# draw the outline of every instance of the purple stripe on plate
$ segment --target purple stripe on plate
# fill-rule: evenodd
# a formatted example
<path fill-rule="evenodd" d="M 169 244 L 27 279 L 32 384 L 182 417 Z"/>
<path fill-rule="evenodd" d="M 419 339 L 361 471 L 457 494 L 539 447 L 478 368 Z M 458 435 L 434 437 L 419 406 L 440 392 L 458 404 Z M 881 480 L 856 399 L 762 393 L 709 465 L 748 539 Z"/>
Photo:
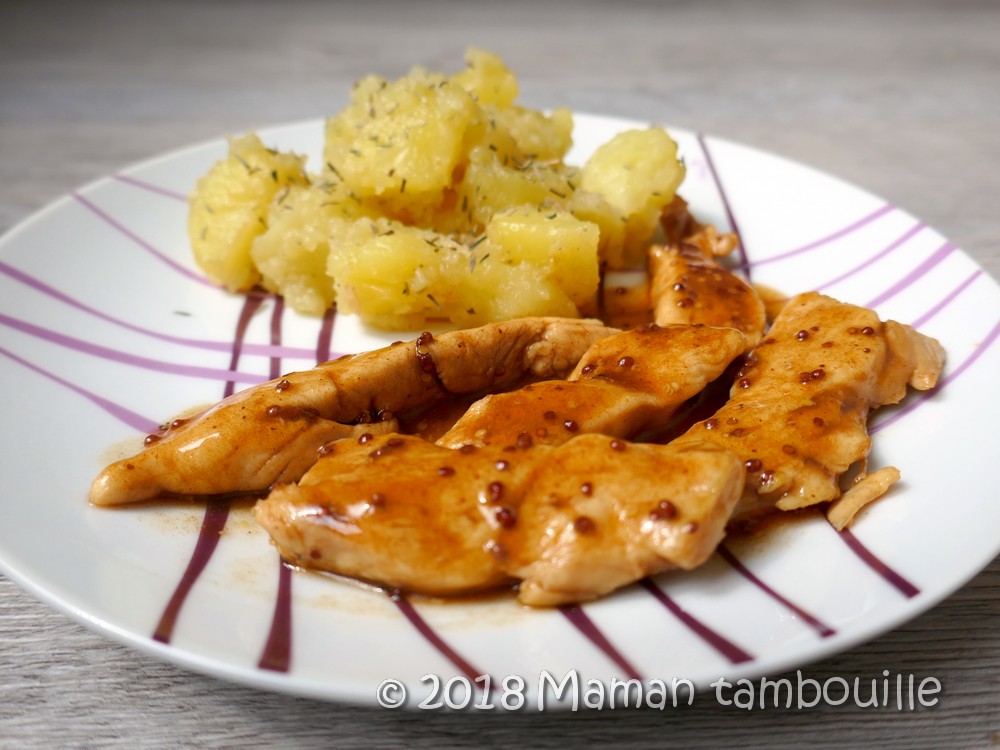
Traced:
<path fill-rule="evenodd" d="M 153 633 L 153 639 L 165 644 L 170 642 L 177 619 L 188 595 L 213 554 L 227 521 L 230 509 L 228 501 L 209 500 L 194 550 L 187 566 L 178 584 L 168 602 Z"/>
<path fill-rule="evenodd" d="M 899 409 L 891 416 L 877 423 L 870 425 L 868 429 L 869 435 L 874 434 L 911 412 L 965 371 L 985 350 L 989 348 L 1000 334 L 1000 322 L 998 322 L 984 340 L 974 350 L 972 354 L 947 376 L 941 378 L 934 389 L 921 393 L 905 407 Z M 850 530 L 845 528 L 837 533 L 853 552 L 874 571 L 909 599 L 921 593 L 917 587 L 883 561 L 864 545 Z M 982 271 L 978 270 L 964 281 L 913 323 L 914 327 L 925 322 L 956 298 Z M 955 248 L 946 243 L 933 256 L 923 263 L 922 267 L 932 267 Z M 919 276 L 916 270 L 906 278 Z"/>
<path fill-rule="evenodd" d="M 44 282 L 0 261 L 0 272 L 25 285 L 52 298 L 113 324 L 137 333 L 175 344 L 214 351 L 230 351 L 232 346 L 231 342 L 194 339 L 175 336 L 135 325 L 127 321 L 122 320 L 89 306 L 50 286 Z M 280 347 L 251 343 L 247 343 L 242 350 L 246 354 L 264 356 L 277 356 L 293 358 L 306 358 L 312 356 L 312 350 L 295 347 Z"/>
<path fill-rule="evenodd" d="M 229 366 L 229 373 L 235 373 L 240 359 L 243 354 L 246 332 L 253 316 L 260 307 L 263 301 L 261 297 L 247 295 L 245 299 L 238 319 L 233 342 Z M 222 398 L 227 398 L 235 392 L 235 381 L 231 379 L 226 382 Z M 254 376 L 259 378 L 258 382 L 264 382 L 264 378 L 260 376 Z"/>
<path fill-rule="evenodd" d="M 284 559 L 280 559 L 278 572 L 279 580 L 271 627 L 258 664 L 258 668 L 281 672 L 288 672 L 290 668 L 292 648 L 292 601 L 291 597 L 292 569 Z"/>
<path fill-rule="evenodd" d="M 838 532 L 839 536 L 856 555 L 875 572 L 908 598 L 912 598 L 919 594 L 920 590 L 906 579 L 899 573 L 882 561 L 858 540 L 849 529 L 846 528 Z"/>
<path fill-rule="evenodd" d="M 212 379 L 230 379 L 234 374 L 240 383 L 262 383 L 267 379 L 257 374 L 236 372 L 219 368 L 201 367 L 174 363 L 137 356 L 85 341 L 0 314 L 0 323 L 21 332 L 49 342 L 107 360 L 138 367 L 149 370 L 185 376 Z"/>
<path fill-rule="evenodd" d="M 79 202 L 117 231 L 127 237 L 161 261 L 177 272 L 188 278 L 215 289 L 219 287 L 197 273 L 181 265 L 176 261 L 137 235 L 109 214 L 81 194 L 74 192 L 73 197 Z"/>
<path fill-rule="evenodd" d="M 769 257 L 751 262 L 750 266 L 755 267 L 775 262 L 807 252 L 849 235 L 877 219 L 893 211 L 895 207 L 891 205 L 885 205 L 874 212 L 851 224 L 831 234 L 803 246 Z"/>
<path fill-rule="evenodd" d="M 924 224 L 918 223 L 906 232 L 880 251 L 868 257 L 865 261 L 842 274 L 826 282 L 814 287 L 815 291 L 820 291 L 836 284 L 858 273 L 905 244 L 910 239 L 921 231 L 926 228 Z"/>
<path fill-rule="evenodd" d="M 749 570 L 724 544 L 720 544 L 717 551 L 722 558 L 744 577 L 776 601 L 792 612 L 812 628 L 823 638 L 834 635 L 836 631 L 777 592 Z"/>
<path fill-rule="evenodd" d="M 270 343 L 274 346 L 281 345 L 282 319 L 285 308 L 283 298 L 275 294 L 270 325 Z M 281 374 L 281 358 L 273 355 L 270 359 L 269 375 L 271 380 L 276 379 Z"/>
<path fill-rule="evenodd" d="M 559 607 L 562 614 L 596 647 L 612 660 L 625 674 L 630 679 L 643 680 L 637 669 L 619 652 L 579 605 Z"/>
<path fill-rule="evenodd" d="M 989 333 L 960 365 L 941 379 L 933 389 L 920 393 L 906 406 L 897 410 L 889 417 L 869 427 L 869 433 L 873 434 L 892 424 L 921 405 L 957 378 L 981 356 L 996 340 L 1000 332 L 1000 322 L 998 322 Z"/>
<path fill-rule="evenodd" d="M 150 433 L 159 429 L 159 424 L 152 420 L 87 390 L 54 374 L 49 372 L 5 349 L 0 346 L 0 353 L 39 374 L 77 393 L 95 404 L 112 416 L 140 432 Z"/>
<path fill-rule="evenodd" d="M 331 360 L 331 346 L 333 331 L 335 320 L 335 310 L 331 308 L 325 312 L 317 338 L 316 353 L 316 358 L 317 364 L 326 362 Z"/>
<path fill-rule="evenodd" d="M 177 619 L 188 595 L 211 558 L 217 545 L 229 515 L 230 505 L 228 500 L 209 498 L 202 524 L 192 557 L 168 603 L 153 634 L 153 639 L 163 643 L 170 643 Z M 240 357 L 243 343 L 250 320 L 259 307 L 262 301 L 259 296 L 247 296 L 237 322 L 229 368 L 235 369 Z M 233 381 L 228 381 L 224 388 L 224 398 L 233 394 L 235 385 Z"/>
<path fill-rule="evenodd" d="M 873 308 L 891 298 L 911 285 L 922 277 L 954 251 L 956 247 L 947 241 L 929 257 L 908 274 L 884 292 L 866 303 L 866 307 Z"/>
<path fill-rule="evenodd" d="M 978 269 L 968 277 L 964 281 L 930 309 L 914 320 L 910 322 L 911 327 L 918 329 L 932 318 L 955 299 L 976 279 L 983 274 L 982 269 Z"/>
<path fill-rule="evenodd" d="M 424 619 L 404 594 L 400 592 L 393 592 L 388 594 L 390 599 L 410 623 L 438 652 L 452 663 L 457 669 L 474 682 L 484 673 L 474 667 L 448 644 L 444 640 Z M 488 685 L 493 686 L 495 681 L 490 678 Z"/>
<path fill-rule="evenodd" d="M 188 199 L 186 195 L 139 179 L 134 177 L 119 173 L 111 176 L 121 182 L 167 197 L 186 202 Z"/>
<path fill-rule="evenodd" d="M 739 266 L 746 280 L 750 280 L 750 264 L 744 242 L 729 201 L 719 176 L 704 134 L 698 133 L 697 137 L 722 203 L 728 220 L 733 232 L 737 236 L 740 259 Z"/>
<path fill-rule="evenodd" d="M 647 578 L 640 581 L 641 585 L 657 600 L 693 632 L 733 664 L 745 663 L 753 660 L 753 656 L 743 649 L 716 632 L 687 612 L 675 602 L 654 582 Z"/>
<path fill-rule="evenodd" d="M 258 664 L 258 668 L 285 673 L 290 669 L 292 648 L 292 602 L 291 589 L 292 585 L 291 568 L 284 559 L 279 558 L 278 585 L 271 626 Z M 285 307 L 281 297 L 275 296 L 270 321 L 270 340 L 272 345 L 281 344 L 282 320 Z M 270 361 L 270 377 L 272 381 L 280 375 L 281 359 L 273 356 Z"/>

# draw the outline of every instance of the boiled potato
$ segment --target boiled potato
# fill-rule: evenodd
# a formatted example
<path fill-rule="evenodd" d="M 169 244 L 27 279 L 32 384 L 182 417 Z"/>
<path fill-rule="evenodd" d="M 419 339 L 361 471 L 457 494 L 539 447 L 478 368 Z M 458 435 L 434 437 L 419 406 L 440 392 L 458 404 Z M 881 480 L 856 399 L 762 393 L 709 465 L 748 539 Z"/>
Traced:
<path fill-rule="evenodd" d="M 348 107 L 326 121 L 323 162 L 317 174 L 307 177 L 300 157 L 269 151 L 253 134 L 231 141 L 231 155 L 211 169 L 192 196 L 189 228 L 196 257 L 209 276 L 232 289 L 245 289 L 257 283 L 279 294 L 297 311 L 318 316 L 332 304 L 376 327 L 414 329 L 434 320 L 470 325 L 528 315 L 574 316 L 592 311 L 602 270 L 640 266 L 662 210 L 672 199 L 684 173 L 671 138 L 659 128 L 622 133 L 597 150 L 581 169 L 563 162 L 572 142 L 573 116 L 566 108 L 544 113 L 517 105 L 518 80 L 498 56 L 475 48 L 467 52 L 465 69 L 451 76 L 417 68 L 395 81 L 371 75 L 355 84 Z"/>
<path fill-rule="evenodd" d="M 405 330 L 421 326 L 429 319 L 451 320 L 463 318 L 462 312 L 471 305 L 461 282 L 469 270 L 468 251 L 463 245 L 430 230 L 411 227 L 385 218 L 373 221 L 339 222 L 333 229 L 327 270 L 334 281 L 340 311 L 356 313 L 365 321 L 382 328 Z"/>
<path fill-rule="evenodd" d="M 466 132 L 477 116 L 477 105 L 469 93 L 443 76 L 417 70 L 395 82 L 373 77 L 362 80 L 355 88 L 348 108 L 327 122 L 325 160 L 359 196 L 374 199 L 387 215 L 409 223 L 420 222 L 443 201 L 446 190 L 452 186 L 454 173 L 462 158 Z"/>
<path fill-rule="evenodd" d="M 228 157 L 216 163 L 205 176 L 200 179 L 189 199 L 188 231 L 195 261 L 210 280 L 234 291 L 244 291 L 254 286 L 260 279 L 260 273 L 250 256 L 251 245 L 255 237 L 265 230 L 269 206 L 277 194 L 293 185 L 307 184 L 304 159 L 295 155 L 278 153 L 266 147 L 254 133 L 242 137 L 230 139 Z"/>
<path fill-rule="evenodd" d="M 556 210 L 540 211 L 533 207 L 523 207 L 494 216 L 486 230 L 487 243 L 485 251 L 490 253 L 491 267 L 498 263 L 523 268 L 525 273 L 554 283 L 575 308 L 591 303 L 599 283 L 598 254 L 599 231 L 597 226 L 589 222 L 581 221 L 568 212 Z M 520 303 L 538 310 L 529 314 L 566 314 L 552 310 L 542 311 L 535 302 Z M 525 292 L 517 297 L 529 297 L 531 292 Z M 480 266 L 488 265 L 481 261 Z"/>
<path fill-rule="evenodd" d="M 519 86 L 515 75 L 506 66 L 500 57 L 484 50 L 470 48 L 465 55 L 466 69 L 452 76 L 451 80 L 471 94 L 480 106 L 492 105 L 502 108 L 510 107 L 519 94 Z"/>
<path fill-rule="evenodd" d="M 677 158 L 677 146 L 665 131 L 658 127 L 642 130 L 630 130 L 617 135 L 597 149 L 581 170 L 579 188 L 583 191 L 599 194 L 624 220 L 624 237 L 619 256 L 607 258 L 611 268 L 625 268 L 643 263 L 646 245 L 657 226 L 662 209 L 671 202 L 685 174 L 684 166 Z"/>
<path fill-rule="evenodd" d="M 327 261 L 333 236 L 330 223 L 338 219 L 355 219 L 373 214 L 341 183 L 320 182 L 307 186 L 290 186 L 277 195 L 271 204 L 267 216 L 267 229 L 254 239 L 251 246 L 251 258 L 261 275 L 261 285 L 268 290 L 280 294 L 291 308 L 301 313 L 320 316 L 335 302 L 333 279 L 327 274 Z"/>
<path fill-rule="evenodd" d="M 525 207 L 493 217 L 484 235 L 468 246 L 438 233 L 387 221 L 358 221 L 340 230 L 330 249 L 328 271 L 334 279 L 339 309 L 357 313 L 365 320 L 387 328 L 412 329 L 431 319 L 469 325 L 532 315 L 577 316 L 579 307 L 592 301 L 599 282 L 597 263 L 598 230 L 595 225 L 580 221 L 567 212 L 540 212 L 533 207 Z"/>
<path fill-rule="evenodd" d="M 565 203 L 573 193 L 570 174 L 551 168 L 527 165 L 517 168 L 505 166 L 495 160 L 484 163 L 473 163 L 468 166 L 463 179 L 456 189 L 459 211 L 454 212 L 465 220 L 464 230 L 477 235 L 491 220 L 495 214 L 523 205 L 540 206 Z"/>
<path fill-rule="evenodd" d="M 511 106 L 504 109 L 486 110 L 498 129 L 509 133 L 520 151 L 518 160 L 522 165 L 529 162 L 540 163 L 562 160 L 572 145 L 573 116 L 569 109 L 559 108 L 548 115 L 538 111 L 515 106 Z"/>

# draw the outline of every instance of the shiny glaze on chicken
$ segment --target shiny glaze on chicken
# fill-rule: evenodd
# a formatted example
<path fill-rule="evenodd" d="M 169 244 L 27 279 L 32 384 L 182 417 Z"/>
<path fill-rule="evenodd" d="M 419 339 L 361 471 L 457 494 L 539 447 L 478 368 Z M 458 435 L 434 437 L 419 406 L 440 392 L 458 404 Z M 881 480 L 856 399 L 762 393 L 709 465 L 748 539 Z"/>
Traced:
<path fill-rule="evenodd" d="M 662 326 L 673 324 L 696 324 L 736 328 L 746 336 L 748 350 L 760 342 L 766 326 L 766 317 L 763 303 L 751 287 L 736 275 L 724 268 L 695 245 L 683 242 L 676 245 L 651 247 L 648 254 L 651 299 L 655 302 L 653 316 L 656 323 Z"/>
<path fill-rule="evenodd" d="M 413 341 L 335 360 L 306 371 L 293 373 L 238 393 L 193 418 L 173 422 L 163 434 L 147 437 L 146 447 L 134 456 L 111 464 L 93 481 L 89 500 L 96 505 L 116 505 L 167 496 L 206 495 L 264 491 L 275 482 L 297 480 L 316 460 L 318 448 L 336 439 L 395 430 L 397 413 L 447 397 L 508 390 L 531 380 L 566 376 L 592 343 L 617 331 L 594 320 L 527 318 L 432 336 L 428 333 Z"/>
<path fill-rule="evenodd" d="M 599 433 L 616 437 L 632 437 L 641 431 L 664 424 L 679 406 L 721 375 L 729 363 L 744 351 L 745 339 L 736 329 L 684 325 L 663 327 L 648 325 L 601 339 L 590 347 L 568 378 L 527 385 L 517 390 L 487 396 L 475 403 L 437 442 L 446 447 L 508 445 L 526 437 L 537 443 L 559 444 L 579 433 Z"/>
<path fill-rule="evenodd" d="M 295 564 L 376 582 L 387 587 L 438 595 L 472 593 L 519 581 L 519 600 L 528 605 L 549 606 L 595 598 L 650 574 L 676 567 L 690 569 L 702 563 L 715 550 L 743 486 L 744 467 L 735 453 L 693 440 L 683 446 L 640 444 L 600 435 L 580 435 L 558 446 L 536 445 L 524 440 L 507 445 L 453 450 L 405 435 L 384 435 L 334 443 L 297 484 L 280 485 L 254 507 L 257 520 L 268 532 L 284 558 Z"/>
<path fill-rule="evenodd" d="M 918 389 L 933 388 L 944 361 L 944 352 L 936 341 L 894 321 L 881 322 L 875 312 L 811 292 L 792 298 L 783 308 L 760 345 L 749 354 L 734 383 L 729 401 L 711 417 L 699 422 L 674 441 L 675 445 L 708 441 L 736 452 L 743 459 L 748 473 L 747 490 L 737 515 L 749 515 L 764 509 L 791 510 L 834 499 L 840 495 L 839 478 L 849 467 L 867 457 L 871 444 L 866 425 L 870 409 L 902 400 L 909 384 Z"/>

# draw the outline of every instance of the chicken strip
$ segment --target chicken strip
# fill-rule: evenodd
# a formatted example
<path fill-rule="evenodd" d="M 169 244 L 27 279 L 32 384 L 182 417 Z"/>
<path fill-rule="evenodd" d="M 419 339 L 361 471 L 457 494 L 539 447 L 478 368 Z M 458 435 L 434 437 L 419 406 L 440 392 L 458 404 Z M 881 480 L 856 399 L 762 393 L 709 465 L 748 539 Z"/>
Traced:
<path fill-rule="evenodd" d="M 294 564 L 362 579 L 392 588 L 434 595 L 455 595 L 482 591 L 520 580 L 519 599 L 527 605 L 550 606 L 595 598 L 643 577 L 674 567 L 692 569 L 709 557 L 721 540 L 726 522 L 743 486 L 744 467 L 732 452 L 692 441 L 684 446 L 638 444 L 598 435 L 582 435 L 558 446 L 447 449 L 410 436 L 384 434 L 357 441 L 340 441 L 295 484 L 280 485 L 254 507 L 257 520 L 267 530 L 282 556 Z"/>
<path fill-rule="evenodd" d="M 875 312 L 811 292 L 792 298 L 775 320 L 765 339 L 748 357 L 736 376 L 730 400 L 709 418 L 696 423 L 672 445 L 701 444 L 706 440 L 740 454 L 748 471 L 747 488 L 736 515 L 740 520 L 766 509 L 794 510 L 840 497 L 839 477 L 854 463 L 866 458 L 872 444 L 865 425 L 870 409 L 902 400 L 909 384 L 921 390 L 934 387 L 945 356 L 938 342 L 894 321 L 881 322 Z"/>
<path fill-rule="evenodd" d="M 757 345 L 762 338 L 766 325 L 765 306 L 752 287 L 708 257 L 696 246 L 686 242 L 670 246 L 651 246 L 648 255 L 651 297 L 654 302 L 654 321 L 661 326 L 684 323 L 736 328 L 745 335 L 748 350 Z"/>
<path fill-rule="evenodd" d="M 744 335 L 732 328 L 682 325 L 659 327 L 654 324 L 609 336 L 593 344 L 566 380 L 535 383 L 514 391 L 487 396 L 472 405 L 456 424 L 436 442 L 451 449 L 470 444 L 481 447 L 514 445 L 525 440 L 552 445 L 567 441 L 577 433 L 598 433 L 616 437 L 631 437 L 643 430 L 664 424 L 677 408 L 722 374 L 728 364 L 745 351 Z"/>
<path fill-rule="evenodd" d="M 550 318 L 527 318 L 432 336 L 426 332 L 413 342 L 399 343 L 371 352 L 348 356 L 241 391 L 191 419 L 174 421 L 163 435 L 150 436 L 144 449 L 134 456 L 109 465 L 93 482 L 89 500 L 96 505 L 117 505 L 166 496 L 260 492 L 275 482 L 297 480 L 315 462 L 318 448 L 339 438 L 396 430 L 396 413 L 449 396 L 507 390 L 530 380 L 565 376 L 593 342 L 616 332 L 597 321 Z"/>
<path fill-rule="evenodd" d="M 668 244 L 677 245 L 684 243 L 694 245 L 707 257 L 721 257 L 731 254 L 739 245 L 739 240 L 736 234 L 731 232 L 719 233 L 713 225 L 700 223 L 690 211 L 688 203 L 677 194 L 672 201 L 662 211 L 660 223 Z"/>

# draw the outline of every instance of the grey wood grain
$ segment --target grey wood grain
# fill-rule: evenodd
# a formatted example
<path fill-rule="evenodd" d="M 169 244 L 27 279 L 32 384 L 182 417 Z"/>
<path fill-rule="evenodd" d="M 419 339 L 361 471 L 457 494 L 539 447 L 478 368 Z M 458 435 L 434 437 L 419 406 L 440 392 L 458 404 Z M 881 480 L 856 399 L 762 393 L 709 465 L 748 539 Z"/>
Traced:
<path fill-rule="evenodd" d="M 0 230 L 6 230 L 53 199 L 86 182 L 138 160 L 197 141 L 270 124 L 324 116 L 343 106 L 351 82 L 369 71 L 396 76 L 415 63 L 446 70 L 458 68 L 466 45 L 499 51 L 519 75 L 524 103 L 631 116 L 719 135 L 796 158 L 878 193 L 933 225 L 998 277 L 1000 162 L 1000 5 L 989 0 L 688 2 L 644 0 L 565 2 L 265 2 L 93 0 L 87 3 L 8 0 L 0 5 Z M 850 706 L 749 712 L 719 705 L 707 694 L 689 708 L 659 712 L 460 716 L 402 714 L 325 704 L 230 685 L 159 662 L 94 634 L 0 578 L 0 748 L 60 747 L 460 747 L 516 743 L 540 747 L 622 745 L 637 747 L 986 747 L 1000 744 L 1000 560 L 995 562 L 942 604 L 889 634 L 807 668 L 810 677 L 876 678 L 885 670 L 937 677 L 945 687 L 939 706 L 910 713 Z M 996 490 L 984 482 L 982 501 L 996 501 Z"/>

